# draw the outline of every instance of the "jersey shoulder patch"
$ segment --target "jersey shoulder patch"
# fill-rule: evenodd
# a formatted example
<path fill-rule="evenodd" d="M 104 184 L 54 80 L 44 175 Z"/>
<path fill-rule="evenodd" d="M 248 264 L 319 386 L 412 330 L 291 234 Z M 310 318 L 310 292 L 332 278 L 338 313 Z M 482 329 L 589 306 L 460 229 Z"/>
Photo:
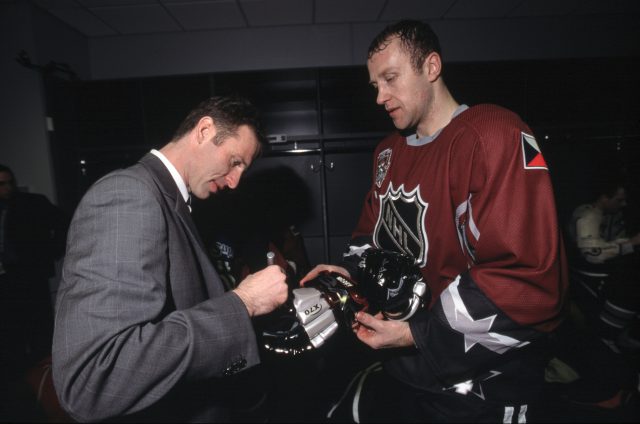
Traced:
<path fill-rule="evenodd" d="M 524 169 L 542 169 L 549 170 L 537 142 L 534 136 L 521 131 L 521 143 Z"/>

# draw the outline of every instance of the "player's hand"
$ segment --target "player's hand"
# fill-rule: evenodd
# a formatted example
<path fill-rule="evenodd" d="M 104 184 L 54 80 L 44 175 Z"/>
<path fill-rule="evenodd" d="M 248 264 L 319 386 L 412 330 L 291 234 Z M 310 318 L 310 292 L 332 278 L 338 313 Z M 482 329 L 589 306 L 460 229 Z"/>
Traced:
<path fill-rule="evenodd" d="M 401 347 L 405 347 L 414 345 L 414 340 L 409 325 L 406 321 L 386 320 L 380 312 L 374 316 L 361 311 L 356 314 L 356 321 L 353 326 L 353 330 L 358 338 L 364 343 L 374 349 Z"/>
<path fill-rule="evenodd" d="M 280 267 L 276 265 L 271 265 L 255 273 L 248 276 L 233 290 L 240 298 L 246 306 L 250 316 L 257 316 L 264 315 L 272 311 L 285 302 L 288 296 L 288 286 L 286 282 L 286 275 Z"/>
<path fill-rule="evenodd" d="M 304 276 L 300 281 L 300 286 L 302 286 L 307 282 L 315 278 L 319 274 L 324 271 L 336 272 L 350 278 L 351 277 L 348 271 L 344 268 L 339 266 L 324 264 L 320 264 L 315 267 Z"/>

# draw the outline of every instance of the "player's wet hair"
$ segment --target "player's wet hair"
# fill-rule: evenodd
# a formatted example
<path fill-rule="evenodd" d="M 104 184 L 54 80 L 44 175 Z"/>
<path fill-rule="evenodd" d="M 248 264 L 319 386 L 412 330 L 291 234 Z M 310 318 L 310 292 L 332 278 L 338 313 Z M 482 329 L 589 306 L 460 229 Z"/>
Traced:
<path fill-rule="evenodd" d="M 404 20 L 391 24 L 384 28 L 374 39 L 369 47 L 368 54 L 368 58 L 385 49 L 394 37 L 400 38 L 401 45 L 410 56 L 411 60 L 412 66 L 417 73 L 422 73 L 422 66 L 426 57 L 431 53 L 435 52 L 441 55 L 441 49 L 439 39 L 428 24 L 417 20 Z"/>

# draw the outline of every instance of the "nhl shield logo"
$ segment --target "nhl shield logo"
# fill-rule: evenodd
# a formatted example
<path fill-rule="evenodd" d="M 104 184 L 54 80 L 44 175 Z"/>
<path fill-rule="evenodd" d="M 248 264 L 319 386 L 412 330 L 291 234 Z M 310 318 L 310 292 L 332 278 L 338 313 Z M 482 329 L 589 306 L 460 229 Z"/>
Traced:
<path fill-rule="evenodd" d="M 379 153 L 377 160 L 376 171 L 376 187 L 380 188 L 390 166 L 392 150 L 388 148 Z"/>
<path fill-rule="evenodd" d="M 373 235 L 375 246 L 408 254 L 414 257 L 418 266 L 423 267 L 427 264 L 428 242 L 425 225 L 425 220 L 428 204 L 422 200 L 418 186 L 410 192 L 406 192 L 402 184 L 396 191 L 391 182 L 386 191 L 380 198 L 380 208 Z"/>

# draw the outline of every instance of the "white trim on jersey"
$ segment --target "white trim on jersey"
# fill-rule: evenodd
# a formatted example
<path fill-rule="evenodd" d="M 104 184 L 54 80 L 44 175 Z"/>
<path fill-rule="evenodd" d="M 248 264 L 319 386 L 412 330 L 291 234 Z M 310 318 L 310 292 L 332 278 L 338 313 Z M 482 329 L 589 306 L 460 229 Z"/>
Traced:
<path fill-rule="evenodd" d="M 354 245 L 349 246 L 349 250 L 348 252 L 343 254 L 343 258 L 345 258 L 350 256 L 354 256 L 362 257 L 362 254 L 368 249 L 372 247 L 371 245 L 367 243 L 361 246 L 352 246 Z"/>
<path fill-rule="evenodd" d="M 468 217 L 468 227 L 477 242 L 480 237 L 480 232 L 475 223 L 473 216 L 471 202 L 472 194 L 470 194 L 467 200 L 456 207 L 456 215 L 455 219 L 458 236 L 461 247 L 472 259 L 475 263 L 476 259 L 474 253 L 467 239 L 466 234 L 465 227 L 460 224 L 460 217 L 466 213 Z"/>

